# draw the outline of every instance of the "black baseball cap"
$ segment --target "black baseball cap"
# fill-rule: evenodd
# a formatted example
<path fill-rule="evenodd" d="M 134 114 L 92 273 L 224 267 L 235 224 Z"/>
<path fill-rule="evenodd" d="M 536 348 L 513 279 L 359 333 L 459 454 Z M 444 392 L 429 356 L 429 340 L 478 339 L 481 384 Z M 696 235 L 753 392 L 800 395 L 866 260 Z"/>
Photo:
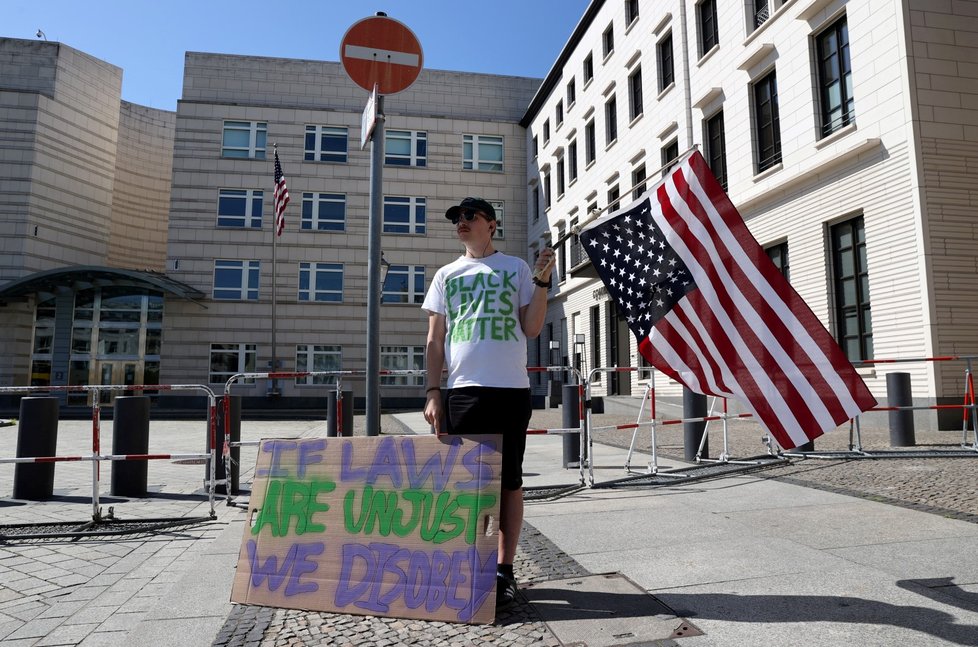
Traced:
<path fill-rule="evenodd" d="M 482 198 L 472 197 L 466 197 L 459 204 L 448 209 L 446 213 L 446 218 L 450 220 L 457 220 L 463 210 L 470 209 L 479 211 L 486 215 L 489 220 L 496 220 L 496 216 L 495 211 L 491 204 Z"/>

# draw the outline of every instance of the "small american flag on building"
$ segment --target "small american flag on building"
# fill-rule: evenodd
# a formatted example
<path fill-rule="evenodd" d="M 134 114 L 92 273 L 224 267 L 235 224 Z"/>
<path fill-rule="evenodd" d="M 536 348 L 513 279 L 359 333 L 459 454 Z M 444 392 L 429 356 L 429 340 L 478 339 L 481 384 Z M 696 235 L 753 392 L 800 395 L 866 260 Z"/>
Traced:
<path fill-rule="evenodd" d="M 274 156 L 274 207 L 276 235 L 280 236 L 284 230 L 285 222 L 284 211 L 290 200 L 285 178 L 280 163 L 278 154 L 276 149 Z"/>
<path fill-rule="evenodd" d="M 652 365 L 697 393 L 732 398 L 740 402 L 760 420 L 783 448 L 790 449 L 806 443 L 873 406 L 877 402 L 833 338 L 757 243 L 698 151 L 693 153 L 626 209 L 603 216 L 582 230 L 580 240 L 639 343 L 639 351 Z"/>

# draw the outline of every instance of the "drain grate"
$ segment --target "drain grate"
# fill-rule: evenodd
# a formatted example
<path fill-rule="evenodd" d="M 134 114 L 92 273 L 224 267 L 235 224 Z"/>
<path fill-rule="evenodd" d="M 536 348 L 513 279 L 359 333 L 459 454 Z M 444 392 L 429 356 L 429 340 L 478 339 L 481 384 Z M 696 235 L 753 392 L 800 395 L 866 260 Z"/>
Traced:
<path fill-rule="evenodd" d="M 144 534 L 151 535 L 163 531 L 196 526 L 213 521 L 210 516 L 202 517 L 187 517 L 123 520 L 111 518 L 98 521 L 70 521 L 24 524 L 0 525 L 0 544 L 6 544 L 69 539 L 75 541 L 82 539 Z"/>
<path fill-rule="evenodd" d="M 721 463 L 707 463 L 694 466 L 673 469 L 652 474 L 635 475 L 604 482 L 595 482 L 594 488 L 606 488 L 652 486 L 665 486 L 680 485 L 690 482 L 756 471 L 784 465 L 790 462 L 786 459 L 764 455 L 745 459 L 739 459 L 735 462 Z"/>
<path fill-rule="evenodd" d="M 577 484 L 566 484 L 564 485 L 542 486 L 524 487 L 523 493 L 525 501 L 542 501 L 551 500 L 566 496 L 583 489 L 583 485 Z"/>

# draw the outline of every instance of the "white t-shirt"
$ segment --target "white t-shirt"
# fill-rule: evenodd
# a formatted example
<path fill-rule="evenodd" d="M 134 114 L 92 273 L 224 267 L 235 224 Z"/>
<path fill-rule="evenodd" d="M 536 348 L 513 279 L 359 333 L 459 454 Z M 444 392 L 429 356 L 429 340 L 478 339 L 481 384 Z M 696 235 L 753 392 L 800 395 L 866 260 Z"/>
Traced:
<path fill-rule="evenodd" d="M 497 252 L 485 258 L 477 259 L 462 257 L 436 271 L 422 306 L 423 310 L 446 316 L 445 363 L 448 370 L 448 387 L 481 386 L 512 388 L 528 388 L 526 337 L 519 322 L 519 308 L 530 304 L 534 288 L 528 264 L 522 259 Z"/>

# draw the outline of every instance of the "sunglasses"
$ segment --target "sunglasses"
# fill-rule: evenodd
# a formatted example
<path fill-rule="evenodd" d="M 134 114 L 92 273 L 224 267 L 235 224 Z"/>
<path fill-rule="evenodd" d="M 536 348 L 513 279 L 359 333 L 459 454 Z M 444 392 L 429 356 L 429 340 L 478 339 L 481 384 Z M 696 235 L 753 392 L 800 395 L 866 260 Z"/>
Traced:
<path fill-rule="evenodd" d="M 462 210 L 458 216 L 451 219 L 452 225 L 457 225 L 461 219 L 467 222 L 472 222 L 477 216 L 482 215 L 481 212 L 470 209 Z"/>

